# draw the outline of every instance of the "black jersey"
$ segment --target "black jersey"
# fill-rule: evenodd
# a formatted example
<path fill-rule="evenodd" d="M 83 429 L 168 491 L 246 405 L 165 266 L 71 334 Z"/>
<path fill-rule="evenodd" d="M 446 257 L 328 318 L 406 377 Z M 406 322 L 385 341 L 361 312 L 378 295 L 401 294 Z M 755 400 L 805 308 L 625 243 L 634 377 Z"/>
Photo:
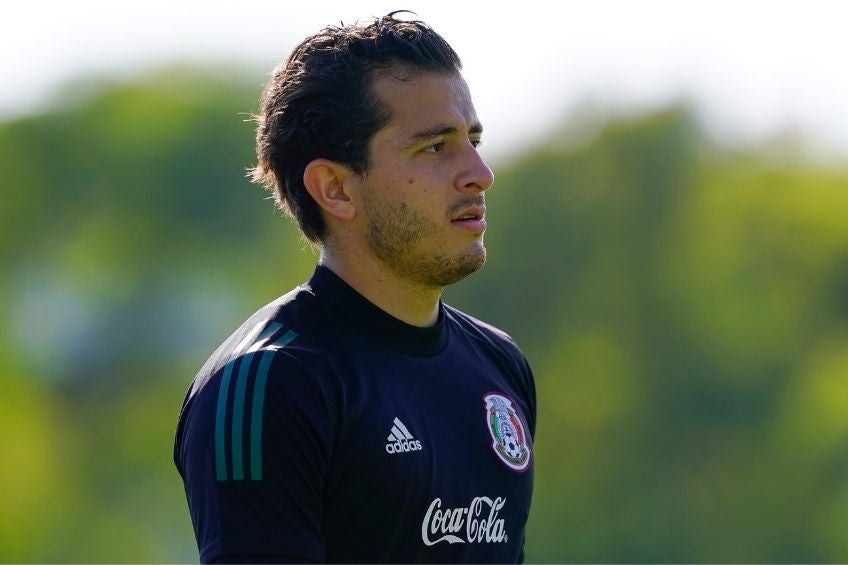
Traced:
<path fill-rule="evenodd" d="M 315 562 L 515 562 L 523 560 L 524 532 L 530 506 L 533 480 L 532 440 L 536 414 L 534 379 L 524 356 L 507 335 L 440 302 L 438 323 L 425 329 L 405 324 L 373 305 L 325 267 L 319 265 L 310 281 L 257 312 L 212 355 L 192 383 L 179 418 L 173 457 L 184 483 L 202 562 L 233 559 Z"/>

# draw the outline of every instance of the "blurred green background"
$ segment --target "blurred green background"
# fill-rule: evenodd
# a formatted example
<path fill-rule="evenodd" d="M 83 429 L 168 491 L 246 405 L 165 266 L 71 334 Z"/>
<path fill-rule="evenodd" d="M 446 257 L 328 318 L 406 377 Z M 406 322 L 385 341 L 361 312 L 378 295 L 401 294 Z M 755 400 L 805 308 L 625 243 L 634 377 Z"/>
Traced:
<path fill-rule="evenodd" d="M 594 133 L 576 141 L 567 125 L 555 136 L 507 162 L 494 163 L 496 182 L 489 194 L 488 264 L 484 271 L 448 291 L 447 301 L 512 333 L 535 368 L 539 398 L 535 499 L 527 534 L 528 562 L 846 562 L 848 552 L 848 169 L 807 160 L 789 146 L 717 147 L 706 138 L 685 103 L 640 116 L 596 118 Z M 253 131 L 247 115 L 256 108 L 258 86 L 227 79 L 228 74 L 171 66 L 130 83 L 100 85 L 70 104 L 0 123 L 0 307 L 6 328 L 0 334 L 0 489 L 0 562 L 191 562 L 198 555 L 180 480 L 170 458 L 176 417 L 189 381 L 212 350 L 252 311 L 309 277 L 316 257 L 244 172 L 253 162 Z"/>

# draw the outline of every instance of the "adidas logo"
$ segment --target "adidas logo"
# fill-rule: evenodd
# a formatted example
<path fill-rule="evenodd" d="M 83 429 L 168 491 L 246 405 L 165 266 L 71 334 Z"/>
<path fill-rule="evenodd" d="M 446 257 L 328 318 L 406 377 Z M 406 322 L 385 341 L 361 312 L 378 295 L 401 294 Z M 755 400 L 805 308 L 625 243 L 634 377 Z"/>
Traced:
<path fill-rule="evenodd" d="M 385 447 L 387 453 L 391 454 L 422 450 L 421 441 L 415 440 L 407 428 L 398 418 L 394 418 L 393 425 L 390 433 L 387 438 L 388 442 Z"/>

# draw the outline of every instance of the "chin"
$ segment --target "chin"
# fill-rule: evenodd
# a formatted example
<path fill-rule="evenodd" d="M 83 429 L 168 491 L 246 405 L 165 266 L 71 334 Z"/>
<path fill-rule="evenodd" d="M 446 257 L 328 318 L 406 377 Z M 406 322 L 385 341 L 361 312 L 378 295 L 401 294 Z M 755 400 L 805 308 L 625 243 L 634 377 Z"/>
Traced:
<path fill-rule="evenodd" d="M 481 270 L 485 263 L 487 255 L 485 247 L 480 244 L 468 252 L 451 259 L 440 261 L 438 269 L 434 269 L 433 274 L 435 275 L 438 271 L 438 276 L 430 280 L 434 283 L 440 283 L 432 285 L 444 287 L 455 283 Z"/>
<path fill-rule="evenodd" d="M 433 288 L 443 288 L 455 283 L 480 270 L 486 262 L 486 249 L 481 239 L 460 250 L 456 250 L 452 253 L 436 253 L 420 249 L 410 252 L 396 254 L 392 253 L 379 253 L 385 251 L 382 245 L 372 247 L 380 260 L 399 276 L 418 285 Z M 440 251 L 445 251 L 443 246 Z"/>

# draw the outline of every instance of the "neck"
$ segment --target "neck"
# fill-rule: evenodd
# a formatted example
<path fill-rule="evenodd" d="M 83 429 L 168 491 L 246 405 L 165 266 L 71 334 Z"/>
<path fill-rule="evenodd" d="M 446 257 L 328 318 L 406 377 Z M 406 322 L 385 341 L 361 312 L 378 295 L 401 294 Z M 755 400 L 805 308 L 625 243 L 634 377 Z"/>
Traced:
<path fill-rule="evenodd" d="M 438 303 L 443 289 L 418 285 L 395 274 L 370 254 L 335 253 L 326 247 L 321 252 L 320 263 L 331 270 L 361 295 L 387 313 L 408 324 L 421 327 L 431 326 L 436 323 L 438 316 Z"/>

